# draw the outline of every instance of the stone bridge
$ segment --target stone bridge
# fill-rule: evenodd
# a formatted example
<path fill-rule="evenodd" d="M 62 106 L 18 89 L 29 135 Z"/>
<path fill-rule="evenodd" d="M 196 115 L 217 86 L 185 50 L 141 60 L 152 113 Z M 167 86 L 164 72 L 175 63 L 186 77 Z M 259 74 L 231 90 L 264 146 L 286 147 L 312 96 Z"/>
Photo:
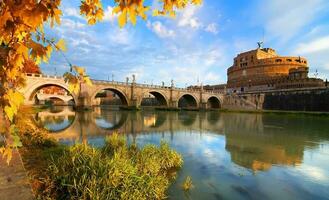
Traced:
<path fill-rule="evenodd" d="M 81 107 L 85 107 L 100 106 L 100 98 L 96 98 L 96 95 L 103 90 L 110 90 L 120 97 L 122 104 L 127 107 L 133 108 L 137 108 L 141 107 L 141 104 L 144 97 L 150 95 L 150 94 L 154 96 L 162 107 L 165 108 L 176 109 L 174 108 L 184 107 L 192 109 L 217 109 L 222 108 L 224 96 L 224 91 L 210 91 L 201 89 L 197 90 L 182 88 L 176 88 L 172 82 L 170 87 L 162 85 L 162 86 L 155 85 L 139 84 L 134 81 L 130 82 L 104 81 L 98 80 L 92 80 L 92 87 L 82 83 L 80 94 L 71 94 L 76 106 Z M 26 74 L 26 86 L 20 90 L 25 95 L 25 105 L 34 105 L 34 99 L 40 89 L 47 86 L 58 86 L 68 91 L 68 84 L 65 82 L 63 77 L 59 77 L 39 74 Z M 186 104 L 182 107 L 179 103 L 183 98 Z"/>

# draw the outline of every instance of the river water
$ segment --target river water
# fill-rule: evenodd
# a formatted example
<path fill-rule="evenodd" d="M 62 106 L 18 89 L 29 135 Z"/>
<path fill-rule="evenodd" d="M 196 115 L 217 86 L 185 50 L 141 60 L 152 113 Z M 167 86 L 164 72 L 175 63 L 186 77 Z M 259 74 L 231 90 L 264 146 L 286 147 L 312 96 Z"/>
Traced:
<path fill-rule="evenodd" d="M 135 142 L 140 146 L 148 143 L 159 144 L 161 140 L 165 140 L 175 149 L 183 155 L 184 165 L 178 174 L 177 179 L 168 192 L 169 199 L 205 199 L 209 200 L 228 199 L 329 199 L 329 117 L 279 114 L 257 114 L 206 112 L 199 112 L 129 111 L 117 111 L 106 108 L 95 108 L 93 112 L 76 113 L 69 107 L 58 107 L 48 110 L 42 111 L 33 116 L 35 123 L 49 130 L 54 138 L 65 144 L 72 144 L 76 142 L 87 142 L 96 146 L 104 145 L 104 137 L 114 132 L 118 132 L 125 135 L 129 142 Z M 193 181 L 194 189 L 187 193 L 182 191 L 181 186 L 186 176 L 191 176 Z"/>

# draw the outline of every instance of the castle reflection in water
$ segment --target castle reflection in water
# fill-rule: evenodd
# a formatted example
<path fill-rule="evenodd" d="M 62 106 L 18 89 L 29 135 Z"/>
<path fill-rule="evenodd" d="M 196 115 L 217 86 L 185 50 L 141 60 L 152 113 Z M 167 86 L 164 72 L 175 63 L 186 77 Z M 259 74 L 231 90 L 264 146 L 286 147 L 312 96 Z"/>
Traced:
<path fill-rule="evenodd" d="M 225 150 L 230 153 L 232 162 L 240 166 L 256 171 L 265 171 L 269 169 L 274 165 L 285 165 L 294 166 L 302 163 L 304 151 L 306 149 L 318 148 L 321 141 L 329 139 L 329 135 L 325 130 L 329 130 L 329 126 L 326 118 L 316 118 L 309 116 L 295 117 L 291 115 L 265 114 L 245 114 L 210 112 L 180 112 L 146 111 L 135 112 L 125 111 L 115 111 L 102 108 L 95 108 L 93 112 L 75 112 L 69 107 L 57 107 L 53 110 L 48 110 L 40 112 L 33 116 L 35 123 L 48 129 L 51 133 L 51 137 L 64 142 L 87 141 L 93 138 L 101 138 L 114 132 L 124 133 L 128 136 L 134 139 L 140 134 L 170 134 L 170 140 L 175 140 L 175 135 L 184 132 L 188 132 L 195 131 L 202 136 L 203 133 L 208 133 L 225 136 Z"/>

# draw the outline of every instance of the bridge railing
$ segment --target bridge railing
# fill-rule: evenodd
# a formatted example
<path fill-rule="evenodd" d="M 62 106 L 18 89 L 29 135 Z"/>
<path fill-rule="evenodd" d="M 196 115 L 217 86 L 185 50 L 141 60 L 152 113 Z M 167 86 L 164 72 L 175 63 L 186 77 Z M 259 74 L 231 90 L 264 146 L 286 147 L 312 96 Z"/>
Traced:
<path fill-rule="evenodd" d="M 131 83 L 117 81 L 99 80 L 91 79 L 91 81 L 95 84 L 103 84 L 122 85 L 131 85 Z M 155 89 L 171 89 L 171 87 L 169 86 L 160 85 L 146 84 L 135 83 L 135 86 L 140 87 Z M 58 79 L 63 79 L 63 77 L 61 76 L 57 76 L 41 74 L 30 73 L 26 73 L 26 76 L 31 77 L 47 78 Z M 200 92 L 200 89 L 183 88 L 175 87 L 172 89 L 177 90 L 189 92 Z M 221 90 L 203 90 L 203 93 L 220 94 L 224 94 L 225 92 Z"/>
<path fill-rule="evenodd" d="M 122 85 L 126 85 L 126 82 L 114 81 L 100 80 L 91 79 L 92 82 L 98 84 L 107 84 Z"/>
<path fill-rule="evenodd" d="M 34 77 L 47 78 L 59 79 L 63 79 L 63 77 L 62 76 L 58 76 L 48 75 L 42 74 L 30 73 L 26 73 L 26 76 L 30 77 Z"/>

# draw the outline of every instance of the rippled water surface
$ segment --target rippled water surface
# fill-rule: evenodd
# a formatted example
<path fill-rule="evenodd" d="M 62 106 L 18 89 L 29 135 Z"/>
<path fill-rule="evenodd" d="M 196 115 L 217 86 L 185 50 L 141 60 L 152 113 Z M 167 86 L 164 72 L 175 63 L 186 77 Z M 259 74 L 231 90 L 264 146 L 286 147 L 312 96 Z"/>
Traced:
<path fill-rule="evenodd" d="M 170 199 L 288 199 L 329 199 L 329 117 L 297 115 L 225 113 L 211 112 L 178 112 L 144 111 L 137 112 L 123 111 L 115 111 L 105 108 L 97 108 L 92 112 L 76 113 L 69 107 L 58 107 L 53 109 L 40 112 L 33 116 L 35 123 L 48 129 L 53 137 L 66 144 L 72 144 L 77 141 L 87 141 L 94 146 L 101 146 L 104 142 L 104 137 L 116 131 L 124 134 L 130 142 L 135 142 L 141 146 L 147 143 L 159 144 L 161 140 L 165 140 L 184 156 L 184 165 L 178 174 L 176 182 L 171 186 L 168 195 Z M 182 191 L 181 186 L 186 176 L 191 176 L 195 188 L 188 193 Z"/>

